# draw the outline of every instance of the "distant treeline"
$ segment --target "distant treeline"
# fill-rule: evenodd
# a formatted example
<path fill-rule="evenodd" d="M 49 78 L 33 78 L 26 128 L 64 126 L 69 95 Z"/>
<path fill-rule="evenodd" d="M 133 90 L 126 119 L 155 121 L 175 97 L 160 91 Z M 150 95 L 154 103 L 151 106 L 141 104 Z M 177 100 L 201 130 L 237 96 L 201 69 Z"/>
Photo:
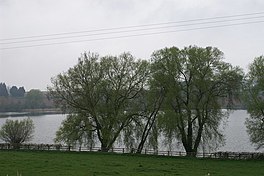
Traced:
<path fill-rule="evenodd" d="M 46 109 L 55 108 L 53 101 L 48 97 L 47 92 L 41 91 L 37 89 L 32 89 L 27 92 L 25 91 L 24 87 L 20 87 L 12 86 L 9 90 L 7 87 L 5 83 L 0 83 L 0 112 L 19 112 L 28 110 L 41 109 Z M 220 100 L 219 100 L 224 108 L 229 108 L 227 107 L 231 104 L 233 109 L 245 109 L 244 105 L 243 104 L 239 99 L 233 99 L 232 102 L 226 102 L 228 101 L 228 100 L 224 98 Z"/>
<path fill-rule="evenodd" d="M 17 88 L 17 86 L 12 86 L 9 90 L 7 87 L 5 83 L 0 83 L 0 96 L 3 97 L 24 97 L 25 95 L 25 91 L 24 87 L 21 87 Z"/>
<path fill-rule="evenodd" d="M 5 83 L 0 83 L 0 112 L 15 112 L 24 111 L 28 109 L 41 109 L 54 108 L 53 102 L 48 97 L 46 92 L 41 91 L 37 89 L 32 89 L 27 92 L 26 91 L 23 86 L 18 88 L 16 87 L 18 86 L 13 86 L 9 89 L 6 85 Z"/>

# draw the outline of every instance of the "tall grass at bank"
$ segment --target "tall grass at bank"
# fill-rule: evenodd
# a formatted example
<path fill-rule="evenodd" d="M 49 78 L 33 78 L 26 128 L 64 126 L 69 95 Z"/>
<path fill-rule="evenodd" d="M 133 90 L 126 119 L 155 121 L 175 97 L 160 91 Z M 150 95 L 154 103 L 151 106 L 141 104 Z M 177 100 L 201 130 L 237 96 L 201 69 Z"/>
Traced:
<path fill-rule="evenodd" d="M 184 158 L 176 157 L 155 156 L 143 155 L 116 154 L 81 152 L 64 152 L 18 151 L 0 151 L 0 176 L 16 176 L 18 172 L 22 176 L 75 176 L 120 175 L 133 176 L 131 175 L 168 176 L 172 175 L 185 176 L 203 176 L 207 175 L 214 176 L 259 176 L 264 175 L 264 161 L 256 160 L 258 161 L 250 160 L 231 160 L 209 159 Z"/>

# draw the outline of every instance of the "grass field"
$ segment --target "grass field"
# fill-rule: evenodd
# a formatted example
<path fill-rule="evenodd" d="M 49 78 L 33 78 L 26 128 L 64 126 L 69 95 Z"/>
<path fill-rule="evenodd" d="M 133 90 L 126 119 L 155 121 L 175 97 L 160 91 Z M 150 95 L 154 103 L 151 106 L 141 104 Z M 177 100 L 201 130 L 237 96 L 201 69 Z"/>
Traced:
<path fill-rule="evenodd" d="M 0 151 L 0 176 L 15 176 L 19 175 L 24 176 L 82 176 L 105 175 L 124 175 L 128 176 L 131 175 L 167 176 L 171 175 L 186 176 L 233 176 L 260 176 L 264 175 L 264 161 L 242 160 L 230 160 L 208 159 L 181 158 L 177 157 L 171 157 L 138 155 L 98 153 L 91 153 L 87 152 L 83 153 L 75 152 L 48 152 L 26 151 Z"/>

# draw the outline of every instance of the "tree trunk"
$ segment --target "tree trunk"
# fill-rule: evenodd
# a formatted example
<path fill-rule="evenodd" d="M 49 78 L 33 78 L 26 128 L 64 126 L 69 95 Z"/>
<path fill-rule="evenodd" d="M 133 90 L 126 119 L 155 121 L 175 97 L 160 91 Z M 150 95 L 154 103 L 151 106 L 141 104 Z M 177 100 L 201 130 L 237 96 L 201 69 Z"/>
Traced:
<path fill-rule="evenodd" d="M 138 146 L 136 153 L 139 154 L 141 154 L 142 151 L 144 146 L 145 141 L 142 140 Z"/>
<path fill-rule="evenodd" d="M 20 149 L 21 144 L 19 143 L 14 143 L 10 144 L 14 147 L 12 148 L 16 150 L 19 149 Z"/>
<path fill-rule="evenodd" d="M 203 125 L 200 125 L 199 127 L 197 136 L 195 140 L 194 149 L 194 150 L 198 151 L 197 150 L 201 141 L 203 129 Z"/>
<path fill-rule="evenodd" d="M 163 90 L 160 90 L 159 95 L 159 96 L 156 100 L 154 104 L 153 108 L 150 115 L 149 114 L 148 119 L 144 129 L 143 133 L 141 137 L 141 140 L 137 148 L 137 149 L 136 153 L 140 154 L 142 151 L 148 136 L 149 136 L 150 130 L 152 129 L 157 117 L 157 115 L 163 102 L 164 98 L 164 94 Z"/>
<path fill-rule="evenodd" d="M 192 125 L 191 121 L 188 122 L 187 133 L 187 139 L 184 139 L 182 138 L 183 145 L 186 152 L 186 156 L 191 157 L 196 157 L 197 153 L 197 148 L 193 148 L 193 132 Z"/>
<path fill-rule="evenodd" d="M 136 153 L 140 154 L 142 151 L 147 138 L 151 129 L 152 128 L 155 121 L 156 115 L 158 113 L 155 113 L 154 120 L 153 118 L 152 123 L 150 122 L 151 120 L 152 115 L 150 116 L 144 129 L 144 131 L 142 135 L 141 140 L 138 146 Z"/>
<path fill-rule="evenodd" d="M 193 149 L 189 149 L 188 152 L 186 149 L 186 156 L 189 157 L 196 157 L 197 153 L 197 150 Z"/>
<path fill-rule="evenodd" d="M 101 152 L 108 152 L 110 150 L 109 146 L 108 146 L 105 144 L 101 144 Z"/>

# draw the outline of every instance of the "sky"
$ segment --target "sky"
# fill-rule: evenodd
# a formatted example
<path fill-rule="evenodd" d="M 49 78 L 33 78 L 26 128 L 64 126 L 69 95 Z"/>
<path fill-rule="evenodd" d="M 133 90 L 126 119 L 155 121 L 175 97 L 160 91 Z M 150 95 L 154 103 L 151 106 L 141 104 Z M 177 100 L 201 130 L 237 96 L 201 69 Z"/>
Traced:
<path fill-rule="evenodd" d="M 191 45 L 202 47 L 211 46 L 216 47 L 224 52 L 225 60 L 235 66 L 239 66 L 246 71 L 248 66 L 254 58 L 264 54 L 264 0 L 258 0 L 143 0 L 38 0 L 0 0 L 0 82 L 4 82 L 9 86 L 24 86 L 26 90 L 35 89 L 46 90 L 47 86 L 51 86 L 50 79 L 74 66 L 83 52 L 95 52 L 102 56 L 107 55 L 118 55 L 124 52 L 129 52 L 137 58 L 148 59 L 155 50 L 175 46 L 181 48 Z M 214 23 L 205 21 L 205 19 L 209 19 L 219 21 Z M 155 28 L 148 31 L 147 28 Z M 116 28 L 111 30 L 105 29 Z M 246 14 L 252 15 L 242 16 Z"/>

